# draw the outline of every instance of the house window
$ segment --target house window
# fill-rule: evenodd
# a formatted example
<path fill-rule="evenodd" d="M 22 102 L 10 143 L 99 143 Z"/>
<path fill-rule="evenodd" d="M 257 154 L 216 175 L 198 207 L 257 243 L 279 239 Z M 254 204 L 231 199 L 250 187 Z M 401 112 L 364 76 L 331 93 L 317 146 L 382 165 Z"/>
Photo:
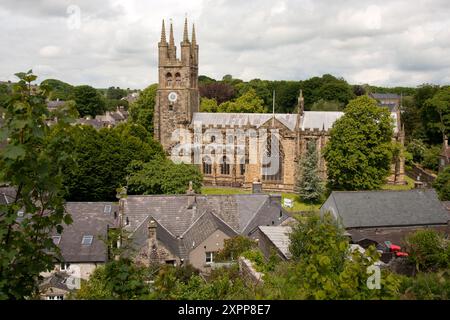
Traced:
<path fill-rule="evenodd" d="M 205 255 L 205 260 L 206 264 L 210 264 L 214 262 L 214 252 L 206 252 Z"/>
<path fill-rule="evenodd" d="M 209 157 L 205 157 L 203 160 L 203 173 L 208 175 L 212 174 L 212 166 L 211 161 Z"/>
<path fill-rule="evenodd" d="M 93 241 L 93 236 L 91 235 L 87 235 L 83 236 L 81 244 L 84 245 L 91 245 Z"/>
<path fill-rule="evenodd" d="M 107 214 L 111 213 L 111 207 L 112 209 L 111 205 L 105 205 L 104 208 L 104 213 L 108 213 Z"/>
<path fill-rule="evenodd" d="M 56 245 L 59 245 L 61 238 L 61 236 L 52 236 L 53 243 Z"/>
<path fill-rule="evenodd" d="M 231 164 L 227 163 L 227 157 L 225 156 L 223 156 L 221 166 L 220 164 L 221 170 L 221 174 L 224 175 L 229 175 L 230 173 L 230 165 Z"/>
<path fill-rule="evenodd" d="M 23 217 L 24 215 L 24 210 L 22 209 L 18 211 L 17 216 L 19 217 Z"/>
<path fill-rule="evenodd" d="M 70 263 L 61 263 L 60 266 L 60 271 L 65 271 L 69 269 L 70 265 Z"/>

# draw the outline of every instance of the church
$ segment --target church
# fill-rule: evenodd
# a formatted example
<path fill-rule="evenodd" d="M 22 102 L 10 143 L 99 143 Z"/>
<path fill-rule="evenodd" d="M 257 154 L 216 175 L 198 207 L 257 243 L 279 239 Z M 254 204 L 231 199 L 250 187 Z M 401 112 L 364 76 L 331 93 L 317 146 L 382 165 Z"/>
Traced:
<path fill-rule="evenodd" d="M 187 19 L 185 19 L 183 36 L 180 46 L 181 56 L 177 57 L 177 48 L 175 44 L 173 27 L 171 22 L 167 43 L 164 19 L 162 23 L 161 38 L 158 44 L 158 85 L 154 117 L 154 138 L 160 142 L 167 154 L 186 162 L 198 165 L 203 175 L 205 185 L 241 187 L 251 189 L 253 182 L 260 182 L 264 191 L 275 192 L 294 192 L 297 177 L 301 172 L 298 167 L 309 143 L 315 143 L 319 154 L 319 172 L 322 178 L 326 180 L 326 164 L 321 151 L 329 139 L 331 126 L 344 112 L 320 111 L 305 111 L 301 91 L 295 113 L 288 114 L 272 113 L 209 113 L 199 112 L 200 97 L 198 84 L 199 46 L 196 39 L 195 26 L 192 26 L 191 39 L 189 35 Z M 393 165 L 388 182 L 394 184 L 404 184 L 404 159 L 400 158 Z M 400 112 L 397 108 L 390 112 L 395 124 L 393 140 L 403 143 L 404 133 L 400 124 Z"/>

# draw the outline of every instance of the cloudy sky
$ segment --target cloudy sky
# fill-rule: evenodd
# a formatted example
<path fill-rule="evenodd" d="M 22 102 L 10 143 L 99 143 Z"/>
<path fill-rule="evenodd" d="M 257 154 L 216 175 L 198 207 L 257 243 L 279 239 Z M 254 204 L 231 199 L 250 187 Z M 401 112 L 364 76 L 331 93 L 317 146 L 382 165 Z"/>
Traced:
<path fill-rule="evenodd" d="M 0 80 L 13 80 L 15 72 L 31 69 L 42 79 L 55 78 L 74 84 L 88 84 L 98 87 L 117 86 L 135 88 L 143 88 L 157 80 L 157 43 L 159 39 L 162 19 L 173 19 L 177 44 L 181 41 L 183 20 L 187 13 L 190 23 L 195 22 L 198 42 L 200 46 L 200 73 L 216 78 L 229 74 L 245 80 L 256 78 L 276 80 L 299 80 L 326 73 L 343 77 L 351 83 L 365 83 L 390 86 L 405 85 L 414 86 L 426 82 L 450 84 L 450 0 L 400 0 L 378 1 L 352 0 L 345 1 L 323 0 L 214 0 L 166 0 L 162 1 L 144 0 L 0 0 L 0 20 L 2 24 L 0 35 Z"/>

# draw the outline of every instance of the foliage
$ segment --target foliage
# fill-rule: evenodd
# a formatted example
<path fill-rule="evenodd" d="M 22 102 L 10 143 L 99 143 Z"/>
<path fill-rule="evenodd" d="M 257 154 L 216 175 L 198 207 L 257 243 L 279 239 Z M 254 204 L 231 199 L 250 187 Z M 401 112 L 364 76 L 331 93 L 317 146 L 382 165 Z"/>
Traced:
<path fill-rule="evenodd" d="M 343 104 L 339 102 L 335 101 L 330 101 L 321 99 L 316 102 L 313 103 L 310 110 L 313 111 L 342 111 L 343 108 Z"/>
<path fill-rule="evenodd" d="M 450 201 L 450 168 L 448 165 L 442 172 L 441 171 L 437 177 L 437 178 L 433 184 L 433 186 L 436 190 L 438 194 L 441 201 Z"/>
<path fill-rule="evenodd" d="M 381 188 L 390 171 L 393 147 L 391 140 L 393 133 L 393 121 L 387 109 L 378 107 L 376 101 L 366 96 L 362 96 L 353 100 L 347 105 L 344 115 L 335 122 L 330 134 L 330 139 L 324 149 L 324 157 L 327 162 L 328 185 L 331 189 L 356 190 L 368 190 Z"/>
<path fill-rule="evenodd" d="M 148 297 L 150 299 L 167 299 L 171 300 L 175 299 L 188 300 L 215 300 L 224 299 L 228 300 L 233 299 L 247 299 L 252 297 L 251 292 L 239 275 L 237 267 L 233 267 L 228 269 L 223 268 L 211 274 L 209 281 L 206 281 L 198 275 L 194 275 L 187 279 L 181 279 L 176 276 L 176 270 L 184 267 L 164 267 L 160 272 L 156 278 L 154 284 L 154 288 L 152 292 Z"/>
<path fill-rule="evenodd" d="M 157 84 L 152 84 L 141 92 L 137 100 L 133 103 L 131 105 L 129 109 L 130 116 L 130 120 L 135 123 L 141 125 L 151 134 L 153 134 L 153 121 L 154 109 L 156 101 Z"/>
<path fill-rule="evenodd" d="M 247 113 L 261 113 L 266 111 L 263 105 L 263 100 L 257 96 L 255 90 L 251 89 L 244 94 L 238 98 L 234 101 L 230 101 L 222 103 L 218 107 L 218 112 L 226 112 Z"/>
<path fill-rule="evenodd" d="M 253 240 L 249 238 L 244 236 L 239 235 L 232 238 L 226 239 L 224 241 L 224 246 L 215 256 L 215 261 L 219 262 L 222 261 L 230 261 L 235 260 L 243 253 L 253 248 L 256 248 L 256 244 Z"/>
<path fill-rule="evenodd" d="M 434 146 L 431 146 L 425 150 L 425 151 L 422 163 L 421 163 L 423 167 L 434 171 L 438 171 L 439 163 L 439 158 L 441 151 L 441 147 L 438 145 Z"/>
<path fill-rule="evenodd" d="M 54 79 L 47 79 L 43 81 L 42 80 L 41 86 L 46 86 L 50 89 L 48 99 L 51 100 L 55 100 L 59 99 L 60 100 L 65 101 L 73 99 L 74 89 L 75 88 L 71 85 L 62 81 Z"/>
<path fill-rule="evenodd" d="M 117 299 L 122 300 L 137 299 L 141 299 L 150 293 L 150 286 L 147 282 L 150 277 L 150 273 L 148 269 L 142 266 L 137 266 L 132 260 L 121 258 L 123 259 L 110 261 L 103 266 L 98 266 L 90 277 L 88 281 L 83 281 L 80 290 L 75 294 L 77 299 L 99 300 L 100 299 Z"/>
<path fill-rule="evenodd" d="M 128 189 L 131 194 L 182 194 L 186 193 L 190 181 L 192 181 L 194 190 L 199 193 L 201 189 L 202 180 L 202 176 L 197 166 L 183 163 L 177 164 L 163 157 L 159 157 L 149 162 L 145 163 L 137 161 L 133 161 L 128 168 L 130 175 L 128 179 Z"/>
<path fill-rule="evenodd" d="M 438 269 L 450 268 L 450 246 L 448 240 L 444 239 L 444 235 L 434 230 L 421 230 L 409 235 L 408 235 L 405 241 L 406 243 L 405 250 L 409 253 L 408 260 L 415 265 L 418 271 L 432 271 Z"/>
<path fill-rule="evenodd" d="M 431 98 L 426 100 L 422 109 L 422 113 L 423 119 L 428 120 L 425 125 L 425 129 L 428 129 L 429 133 L 438 136 L 440 135 L 442 140 L 449 132 L 450 130 L 450 86 L 440 88 Z"/>
<path fill-rule="evenodd" d="M 278 264 L 274 272 L 269 273 L 265 278 L 264 291 L 264 297 L 268 299 L 368 299 L 395 298 L 398 292 L 399 282 L 398 277 L 386 272 L 381 273 L 381 290 L 370 290 L 366 283 L 368 277 L 367 268 L 377 261 L 379 256 L 374 247 L 370 247 L 364 254 L 356 250 L 350 252 L 348 241 L 343 235 L 343 231 L 330 216 L 326 215 L 322 218 L 316 215 L 309 215 L 300 220 L 298 225 L 294 227 L 290 236 L 291 242 L 290 249 L 293 261 L 286 262 Z"/>
<path fill-rule="evenodd" d="M 127 95 L 127 91 L 118 87 L 109 87 L 106 92 L 106 99 L 119 100 Z"/>
<path fill-rule="evenodd" d="M 200 100 L 200 112 L 217 112 L 218 108 L 218 105 L 216 100 L 212 98 L 212 99 L 202 97 Z"/>
<path fill-rule="evenodd" d="M 74 97 L 74 101 L 76 102 L 77 109 L 81 117 L 90 116 L 94 117 L 94 116 L 102 114 L 105 112 L 105 102 L 103 98 L 99 92 L 94 88 L 90 86 L 86 85 L 82 85 L 74 88 L 74 92 L 73 93 Z"/>
<path fill-rule="evenodd" d="M 4 122 L 0 130 L 0 140 L 8 138 L 8 144 L 0 152 L 0 181 L 6 182 L 18 192 L 10 203 L 0 205 L 0 299 L 22 299 L 37 293 L 39 273 L 53 268 L 56 259 L 60 257 L 58 248 L 52 241 L 51 232 L 62 232 L 63 224 L 71 224 L 71 216 L 65 213 L 61 169 L 63 165 L 68 164 L 67 155 L 61 147 L 68 142 L 64 136 L 57 138 L 49 136 L 49 128 L 45 122 L 48 113 L 46 103 L 49 90 L 44 84 L 36 94 L 31 93 L 31 82 L 38 78 L 30 72 L 15 74 L 21 80 L 13 86 L 13 91 L 4 108 Z M 55 127 L 62 131 L 67 129 L 69 119 L 61 117 Z M 18 218 L 18 211 L 24 212 L 23 218 Z"/>
<path fill-rule="evenodd" d="M 219 104 L 227 101 L 231 101 L 235 96 L 235 90 L 233 86 L 227 83 L 221 82 L 209 82 L 211 83 L 199 85 L 199 89 L 200 97 L 209 99 L 213 99 Z"/>
<path fill-rule="evenodd" d="M 426 146 L 422 141 L 417 139 L 413 139 L 408 143 L 407 147 L 407 151 L 411 153 L 412 155 L 413 161 L 417 163 L 421 163 L 423 161 L 427 147 Z"/>
<path fill-rule="evenodd" d="M 62 133 L 73 139 L 73 143 L 70 147 L 72 156 L 77 164 L 73 166 L 66 166 L 63 171 L 64 175 L 64 183 L 68 190 L 68 199 L 72 201 L 103 201 L 115 199 L 116 189 L 122 185 L 126 185 L 127 167 L 133 160 L 148 161 L 163 155 L 162 147 L 152 139 L 146 138 L 146 134 L 141 126 L 131 124 L 122 125 L 112 129 L 104 128 L 98 131 L 90 126 L 73 126 L 69 132 Z M 55 130 L 54 135 L 60 135 L 61 133 Z"/>
<path fill-rule="evenodd" d="M 307 146 L 307 151 L 304 158 L 299 163 L 299 168 L 298 168 L 301 173 L 298 178 L 297 185 L 298 192 L 301 199 L 306 202 L 313 203 L 317 203 L 321 198 L 323 194 L 324 190 L 323 184 L 318 171 L 318 162 L 319 160 L 315 141 L 310 141 Z"/>
<path fill-rule="evenodd" d="M 450 281 L 449 270 L 433 273 L 420 273 L 413 277 L 403 277 L 401 283 L 400 289 L 401 295 L 401 299 L 416 300 L 450 300 Z"/>

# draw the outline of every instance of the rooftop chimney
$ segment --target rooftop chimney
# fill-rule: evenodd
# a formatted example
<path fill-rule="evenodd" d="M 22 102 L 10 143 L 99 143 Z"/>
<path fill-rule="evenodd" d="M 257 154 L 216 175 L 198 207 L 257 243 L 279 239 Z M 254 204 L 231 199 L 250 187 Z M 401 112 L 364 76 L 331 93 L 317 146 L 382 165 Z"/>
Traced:
<path fill-rule="evenodd" d="M 196 207 L 196 196 L 195 192 L 193 188 L 193 182 L 191 181 L 189 181 L 189 187 L 186 193 L 188 197 L 188 209 L 192 209 Z"/>

